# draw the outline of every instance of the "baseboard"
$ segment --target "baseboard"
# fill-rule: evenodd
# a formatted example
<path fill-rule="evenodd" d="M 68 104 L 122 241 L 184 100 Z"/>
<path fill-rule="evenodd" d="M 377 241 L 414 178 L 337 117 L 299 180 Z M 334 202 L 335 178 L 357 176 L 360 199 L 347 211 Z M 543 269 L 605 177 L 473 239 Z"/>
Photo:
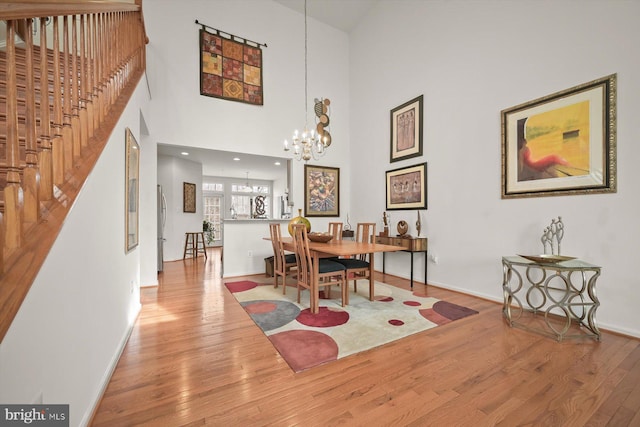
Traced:
<path fill-rule="evenodd" d="M 93 403 L 87 412 L 85 412 L 80 424 L 82 426 L 88 426 L 92 424 L 97 410 L 108 385 L 115 370 L 121 356 L 126 346 L 131 335 L 141 309 L 141 305 L 138 305 L 138 309 L 133 321 L 128 327 L 120 342 L 117 350 L 109 365 L 109 367 L 103 376 L 100 389 Z"/>
<path fill-rule="evenodd" d="M 457 292 L 491 301 L 501 304 L 504 302 L 503 298 L 499 298 L 491 295 L 475 292 L 468 290 L 433 281 L 429 281 L 429 285 L 432 285 L 441 288 Z M 640 339 L 640 331 L 622 328 L 606 323 L 596 322 L 597 326 L 601 331 L 615 334 L 629 338 Z"/>

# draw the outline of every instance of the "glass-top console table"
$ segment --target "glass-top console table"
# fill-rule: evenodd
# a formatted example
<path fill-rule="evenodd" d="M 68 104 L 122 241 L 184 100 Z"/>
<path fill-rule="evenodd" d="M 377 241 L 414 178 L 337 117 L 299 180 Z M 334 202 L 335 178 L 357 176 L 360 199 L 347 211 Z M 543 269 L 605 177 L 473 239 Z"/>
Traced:
<path fill-rule="evenodd" d="M 565 338 L 592 337 L 600 341 L 601 333 L 597 326 L 595 317 L 596 311 L 600 304 L 595 291 L 596 281 L 601 272 L 601 267 L 593 265 L 577 259 L 573 259 L 555 263 L 534 261 L 518 256 L 506 256 L 502 258 L 503 272 L 503 315 L 510 326 L 514 326 L 548 335 L 560 341 Z"/>

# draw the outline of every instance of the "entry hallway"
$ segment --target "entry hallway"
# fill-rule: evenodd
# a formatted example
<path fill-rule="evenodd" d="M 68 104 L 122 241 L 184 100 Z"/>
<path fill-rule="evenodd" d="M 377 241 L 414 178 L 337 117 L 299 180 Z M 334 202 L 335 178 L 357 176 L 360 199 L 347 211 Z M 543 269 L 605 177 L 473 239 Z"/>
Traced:
<path fill-rule="evenodd" d="M 220 276 L 220 252 L 210 249 L 209 258 L 166 263 L 157 288 L 142 288 L 142 309 L 131 336 L 92 422 L 96 426 L 153 425 L 158 426 L 215 425 L 219 426 L 292 425 L 317 426 L 345 425 L 460 426 L 528 425 L 565 426 L 640 426 L 640 341 L 605 332 L 601 343 L 588 339 L 561 342 L 523 330 L 509 328 L 502 319 L 501 304 L 429 286 L 428 295 L 480 311 L 475 315 L 295 375 L 227 289 Z M 409 290 L 409 281 L 388 275 L 377 274 L 377 279 Z M 231 278 L 226 281 L 251 280 L 267 283 L 270 279 L 260 275 Z M 501 277 L 495 277 L 497 287 L 501 285 Z M 423 291 L 423 285 L 416 284 L 416 291 Z"/>

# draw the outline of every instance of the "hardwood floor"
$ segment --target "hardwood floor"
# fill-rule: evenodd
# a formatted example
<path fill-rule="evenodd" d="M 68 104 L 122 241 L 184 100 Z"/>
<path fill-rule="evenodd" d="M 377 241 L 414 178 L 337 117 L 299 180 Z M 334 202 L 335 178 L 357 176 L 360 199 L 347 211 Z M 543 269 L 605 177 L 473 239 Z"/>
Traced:
<path fill-rule="evenodd" d="M 605 332 L 600 343 L 590 339 L 561 342 L 522 330 L 509 328 L 502 319 L 500 304 L 429 286 L 429 295 L 478 310 L 478 314 L 296 375 L 224 286 L 219 274 L 219 254 L 210 253 L 210 258 L 166 263 L 159 287 L 142 289 L 142 310 L 134 330 L 93 419 L 94 426 L 155 425 L 159 426 L 210 425 L 230 426 L 283 425 L 328 426 L 332 425 L 487 426 L 640 426 L 640 341 Z M 409 289 L 409 280 L 378 274 L 376 279 Z M 271 280 L 260 275 L 246 277 L 256 281 Z"/>

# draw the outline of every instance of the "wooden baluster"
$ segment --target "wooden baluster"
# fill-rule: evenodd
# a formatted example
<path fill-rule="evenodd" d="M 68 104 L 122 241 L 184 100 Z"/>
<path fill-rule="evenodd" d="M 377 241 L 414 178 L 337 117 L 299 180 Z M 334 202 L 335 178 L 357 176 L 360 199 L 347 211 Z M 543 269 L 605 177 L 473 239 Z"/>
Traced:
<path fill-rule="evenodd" d="M 117 99 L 120 95 L 124 80 L 123 64 L 122 60 L 123 48 L 123 40 L 126 36 L 126 32 L 122 24 L 122 12 L 117 12 L 113 14 L 114 20 L 113 24 L 116 32 L 113 34 L 119 34 L 115 37 L 115 41 L 118 47 L 114 52 L 114 63 L 113 61 L 115 79 L 116 81 L 114 86 L 115 94 L 115 99 Z"/>
<path fill-rule="evenodd" d="M 85 15 L 80 15 L 80 52 L 79 56 L 80 64 L 80 113 L 79 111 L 80 118 L 82 139 L 81 141 L 83 150 L 87 147 L 89 138 L 93 135 L 89 133 L 88 119 L 88 114 L 87 105 L 88 101 L 85 97 L 88 78 L 87 69 L 87 55 L 86 48 L 87 50 L 86 39 L 87 35 L 85 29 Z"/>
<path fill-rule="evenodd" d="M 105 117 L 106 87 L 104 78 L 105 50 L 103 49 L 104 41 L 104 33 L 103 29 L 104 19 L 104 14 L 101 13 L 96 16 L 97 22 L 96 32 L 97 40 L 97 52 L 98 64 L 97 81 L 99 104 L 98 102 L 99 112 L 99 124 L 103 124 Z"/>
<path fill-rule="evenodd" d="M 117 89 L 117 79 L 115 61 L 117 46 L 117 40 L 118 36 L 115 28 L 114 27 L 114 13 L 109 13 L 107 20 L 107 34 L 109 38 L 109 46 L 116 46 L 116 48 L 109 51 L 109 83 L 110 87 L 109 96 L 109 101 L 108 105 L 110 110 L 113 103 L 115 102 Z"/>
<path fill-rule="evenodd" d="M 74 151 L 74 138 L 72 126 L 72 113 L 71 104 L 72 94 L 71 75 L 69 64 L 69 50 L 70 52 L 68 16 L 63 16 L 63 130 L 64 152 L 64 166 L 65 174 L 70 173 L 73 167 Z"/>
<path fill-rule="evenodd" d="M 59 20 L 56 15 L 53 19 L 53 88 L 54 92 L 53 96 L 54 106 L 53 110 L 54 114 L 53 124 L 54 137 L 52 141 L 53 174 L 54 178 L 54 184 L 59 187 L 64 183 L 64 150 L 63 127 L 63 119 L 61 73 L 60 54 Z"/>
<path fill-rule="evenodd" d="M 6 42 L 6 128 L 6 163 L 7 167 L 6 184 L 4 191 L 5 203 L 4 217 L 5 225 L 5 247 L 10 251 L 20 247 L 22 242 L 23 222 L 23 191 L 21 187 L 20 176 L 19 141 L 18 130 L 17 87 L 15 41 L 15 31 L 16 21 L 10 19 L 6 24 L 7 37 Z"/>
<path fill-rule="evenodd" d="M 92 41 L 93 63 L 93 75 L 92 79 L 93 89 L 92 87 L 93 93 L 92 100 L 93 98 L 94 124 L 94 129 L 98 129 L 101 122 L 100 117 L 101 105 L 100 107 L 99 84 L 100 54 L 98 46 L 99 42 L 97 29 L 98 23 L 98 14 L 92 14 Z"/>
<path fill-rule="evenodd" d="M 79 79 L 78 56 L 77 23 L 77 16 L 73 15 L 71 19 L 71 49 L 70 53 L 71 59 L 70 79 L 71 89 L 71 123 L 73 138 L 73 163 L 76 165 L 81 155 L 81 140 L 82 136 L 81 131 L 81 126 L 79 112 Z"/>
<path fill-rule="evenodd" d="M 105 94 L 105 102 L 104 106 L 105 108 L 104 114 L 107 115 L 114 101 L 113 92 L 114 85 L 113 74 L 113 66 L 112 61 L 114 49 L 109 49 L 109 46 L 114 46 L 113 41 L 114 33 L 112 30 L 112 14 L 106 13 L 104 16 L 103 40 L 104 46 L 104 51 L 106 55 L 104 71 L 104 75 L 106 87 Z"/>
<path fill-rule="evenodd" d="M 133 75 L 134 70 L 138 69 L 136 62 L 137 54 L 139 43 L 138 31 L 135 15 L 136 14 L 128 13 L 126 14 L 129 25 L 129 35 L 128 39 L 125 43 L 129 46 L 128 59 L 127 57 L 128 71 L 129 76 Z"/>
<path fill-rule="evenodd" d="M 33 19 L 25 19 L 26 28 L 25 35 L 25 88 L 25 168 L 23 172 L 24 221 L 26 226 L 32 225 L 38 221 L 40 216 L 38 192 L 38 187 L 40 183 L 40 176 L 38 168 L 36 131 L 35 81 L 34 74 L 33 37 Z"/>
<path fill-rule="evenodd" d="M 88 135 L 90 138 L 94 136 L 95 132 L 94 121 L 93 87 L 93 66 L 94 62 L 93 55 L 93 39 L 91 14 L 88 14 L 86 20 L 86 84 L 84 88 L 84 94 L 86 101 Z"/>
<path fill-rule="evenodd" d="M 124 89 L 129 79 L 129 75 L 128 71 L 127 62 L 130 46 L 128 43 L 130 40 L 130 27 L 127 18 L 127 14 L 124 12 L 119 12 L 119 25 L 123 34 L 120 38 L 120 49 L 118 50 L 119 60 L 119 66 L 121 78 L 120 77 L 119 96 Z"/>
<path fill-rule="evenodd" d="M 44 201 L 51 200 L 53 196 L 53 173 L 51 143 L 51 130 L 49 97 L 50 93 L 48 81 L 48 55 L 47 42 L 46 19 L 40 17 L 40 121 L 40 141 L 39 164 L 40 175 L 39 198 Z"/>
<path fill-rule="evenodd" d="M 118 58 L 119 57 L 120 41 L 123 35 L 118 32 L 122 30 L 119 27 L 119 13 L 111 13 L 111 25 L 112 31 L 111 36 L 112 42 L 118 47 L 112 50 L 111 68 L 112 70 L 112 103 L 114 103 L 120 94 L 121 74 L 120 74 Z"/>

